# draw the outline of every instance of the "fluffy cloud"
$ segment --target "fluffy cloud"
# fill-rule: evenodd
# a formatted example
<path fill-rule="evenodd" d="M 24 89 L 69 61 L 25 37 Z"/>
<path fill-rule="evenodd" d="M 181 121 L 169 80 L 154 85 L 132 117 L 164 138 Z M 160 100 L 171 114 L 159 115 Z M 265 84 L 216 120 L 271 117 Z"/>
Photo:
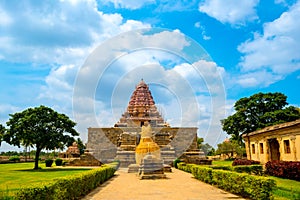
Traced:
<path fill-rule="evenodd" d="M 255 8 L 259 2 L 259 0 L 238 1 L 234 0 L 205 0 L 205 1 L 199 4 L 199 11 L 205 13 L 223 23 L 227 23 L 231 24 L 235 26 L 238 25 L 242 25 L 246 23 L 244 22 L 251 21 L 258 19 L 257 15 L 256 14 Z"/>
<path fill-rule="evenodd" d="M 156 0 L 138 0 L 140 1 L 132 0 L 105 0 L 102 2 L 107 3 L 113 3 L 115 8 L 120 8 L 133 9 L 131 10 L 137 9 L 143 7 L 143 6 L 148 4 L 152 4 L 156 2 Z"/>
<path fill-rule="evenodd" d="M 300 52 L 300 44 L 299 40 L 300 30 L 300 24 L 297 22 L 300 17 L 300 3 L 299 1 L 289 9 L 289 11 L 285 12 L 277 19 L 272 22 L 266 23 L 264 25 L 263 34 L 256 33 L 253 40 L 246 41 L 239 46 L 238 49 L 244 55 L 239 65 L 245 74 L 240 78 L 240 82 L 244 87 L 246 82 L 251 83 L 247 86 L 253 86 L 262 85 L 267 86 L 283 78 L 287 75 L 295 71 L 300 69 L 300 56 L 298 52 Z"/>
<path fill-rule="evenodd" d="M 104 40 L 122 32 L 137 28 L 149 27 L 149 25 L 133 20 L 124 21 L 123 17 L 119 14 L 106 14 L 97 10 L 97 3 L 93 0 L 85 1 L 81 0 L 75 1 L 67 0 L 65 1 L 49 1 L 45 2 L 27 1 L 16 4 L 12 2 L 0 3 L 0 40 L 2 45 L 0 47 L 0 59 L 8 61 L 21 62 L 50 63 L 71 64 L 75 61 L 80 62 L 91 50 L 94 46 Z M 1 35 L 9 35 L 4 37 Z"/>
<path fill-rule="evenodd" d="M 149 85 L 158 107 L 162 112 L 164 116 L 172 126 L 199 126 L 199 134 L 212 144 L 216 144 L 224 135 L 221 130 L 220 119 L 223 119 L 225 115 L 225 94 L 222 78 L 225 72 L 223 68 L 217 66 L 213 61 L 197 60 L 190 59 L 184 52 L 187 48 L 191 48 L 199 53 L 199 49 L 190 47 L 191 43 L 183 34 L 178 31 L 171 31 L 161 30 L 157 32 L 153 31 L 146 32 L 140 31 L 135 31 L 115 37 L 99 46 L 88 58 L 84 65 L 80 68 L 74 89 L 73 97 L 74 115 L 79 126 L 85 127 L 106 125 L 111 127 L 117 121 L 126 108 L 131 95 L 137 83 L 143 78 Z M 171 38 L 179 42 L 173 42 L 165 43 Z M 187 60 L 194 61 L 188 64 Z M 202 55 L 199 57 L 207 57 L 207 55 Z M 88 115 L 88 125 L 86 120 Z"/>
<path fill-rule="evenodd" d="M 102 2 L 105 4 L 111 3 L 113 4 L 115 8 L 123 8 L 133 10 L 139 9 L 145 6 L 150 5 L 155 5 L 156 8 L 155 11 L 162 12 L 181 11 L 185 11 L 193 9 L 199 4 L 199 0 L 192 0 L 188 1 L 184 0 L 171 1 L 167 0 L 137 0 L 139 1 L 133 0 L 103 0 Z"/>

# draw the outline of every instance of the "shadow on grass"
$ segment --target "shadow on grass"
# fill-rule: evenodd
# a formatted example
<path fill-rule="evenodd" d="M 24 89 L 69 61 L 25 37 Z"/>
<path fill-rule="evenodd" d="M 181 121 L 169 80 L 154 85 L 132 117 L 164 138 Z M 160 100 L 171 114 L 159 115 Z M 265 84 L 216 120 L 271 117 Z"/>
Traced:
<path fill-rule="evenodd" d="M 36 172 L 47 172 L 62 171 L 66 171 L 64 172 L 71 171 L 87 171 L 92 169 L 86 168 L 41 168 L 39 169 L 25 169 L 13 170 L 16 171 L 21 171 Z"/>

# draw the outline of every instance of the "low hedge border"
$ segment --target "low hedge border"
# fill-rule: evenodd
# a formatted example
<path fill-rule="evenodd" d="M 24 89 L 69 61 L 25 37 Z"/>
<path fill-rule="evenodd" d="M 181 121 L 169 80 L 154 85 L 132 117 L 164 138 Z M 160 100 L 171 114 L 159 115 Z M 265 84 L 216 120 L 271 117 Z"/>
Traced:
<path fill-rule="evenodd" d="M 15 199 L 25 200 L 26 199 L 38 199 L 51 200 L 56 199 L 54 200 L 73 199 L 79 199 L 104 182 L 113 176 L 116 170 L 116 169 L 111 166 L 105 166 L 100 168 L 94 169 L 83 173 L 70 176 L 63 178 L 56 179 L 53 183 L 47 184 L 41 184 L 31 187 L 23 188 L 18 191 Z"/>
<path fill-rule="evenodd" d="M 263 170 L 263 166 L 261 165 L 243 165 L 239 166 L 209 166 L 209 168 L 220 170 L 234 171 L 240 173 L 246 173 L 256 175 L 260 175 L 261 177 L 264 173 Z"/>
<path fill-rule="evenodd" d="M 209 184 L 214 185 L 229 192 L 245 197 L 252 199 L 272 199 L 272 190 L 276 187 L 275 181 L 265 177 L 260 177 L 247 174 L 243 173 L 239 173 L 232 171 L 219 170 L 208 167 L 199 166 L 195 165 L 187 167 L 189 164 L 180 163 L 177 168 L 188 172 L 191 167 L 191 171 L 194 177 L 199 180 Z"/>

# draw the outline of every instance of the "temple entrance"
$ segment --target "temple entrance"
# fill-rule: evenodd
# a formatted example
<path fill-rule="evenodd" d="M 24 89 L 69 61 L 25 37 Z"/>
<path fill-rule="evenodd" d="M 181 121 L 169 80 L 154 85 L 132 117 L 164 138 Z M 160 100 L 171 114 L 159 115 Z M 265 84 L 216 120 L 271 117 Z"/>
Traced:
<path fill-rule="evenodd" d="M 280 157 L 279 144 L 276 138 L 271 138 L 273 139 L 268 139 L 269 146 L 270 160 L 280 160 Z"/>

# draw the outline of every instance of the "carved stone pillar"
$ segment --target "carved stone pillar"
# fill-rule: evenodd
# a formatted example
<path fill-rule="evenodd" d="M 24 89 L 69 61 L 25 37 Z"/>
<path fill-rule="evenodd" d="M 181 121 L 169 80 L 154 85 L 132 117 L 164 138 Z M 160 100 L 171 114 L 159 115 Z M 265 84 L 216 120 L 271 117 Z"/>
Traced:
<path fill-rule="evenodd" d="M 290 139 L 292 144 L 292 149 L 291 147 L 292 151 L 292 152 L 294 156 L 294 161 L 297 161 L 297 156 L 296 152 L 297 154 L 296 149 L 296 143 L 295 145 L 296 136 L 292 136 Z"/>
<path fill-rule="evenodd" d="M 255 141 L 256 155 L 257 159 L 260 160 L 260 155 L 259 148 L 259 144 L 258 140 Z"/>
<path fill-rule="evenodd" d="M 266 158 L 265 163 L 269 161 L 270 161 L 270 145 L 268 140 L 266 140 L 265 145 L 266 149 L 265 150 L 265 160 Z"/>
<path fill-rule="evenodd" d="M 278 137 L 280 138 L 276 138 L 278 142 L 279 146 L 279 154 L 280 154 L 278 158 L 280 159 L 278 160 L 282 160 L 282 156 L 284 151 L 283 147 L 284 148 L 282 144 L 282 137 Z"/>

